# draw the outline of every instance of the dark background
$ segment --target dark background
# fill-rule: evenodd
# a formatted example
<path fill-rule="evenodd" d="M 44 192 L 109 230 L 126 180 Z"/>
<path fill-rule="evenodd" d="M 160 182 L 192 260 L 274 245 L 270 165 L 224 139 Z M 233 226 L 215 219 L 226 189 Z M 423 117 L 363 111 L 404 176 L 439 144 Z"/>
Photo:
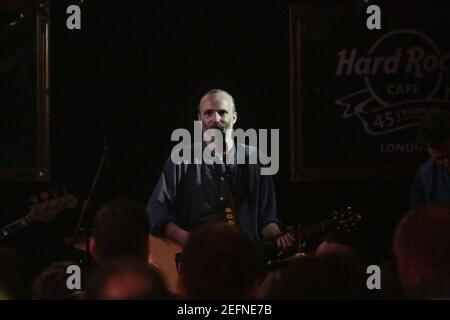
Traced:
<path fill-rule="evenodd" d="M 285 225 L 297 223 L 308 224 L 327 218 L 331 210 L 350 204 L 360 209 L 365 218 L 362 233 L 371 255 L 376 259 L 388 255 L 394 224 L 408 208 L 408 189 L 411 178 L 367 179 L 294 183 L 290 179 L 291 140 L 290 95 L 289 7 L 286 1 L 263 3 L 259 1 L 123 1 L 85 1 L 82 5 L 82 29 L 71 31 L 66 29 L 66 7 L 76 1 L 51 1 L 50 61 L 51 83 L 51 141 L 52 181 L 48 183 L 1 183 L 3 203 L 2 223 L 25 214 L 31 194 L 53 187 L 67 186 L 69 191 L 83 200 L 88 191 L 100 160 L 105 136 L 109 147 L 109 160 L 101 177 L 98 190 L 94 195 L 94 208 L 110 197 L 124 196 L 146 203 L 174 144 L 170 141 L 171 132 L 178 127 L 192 128 L 198 101 L 202 94 L 212 88 L 224 88 L 235 97 L 239 112 L 238 128 L 280 128 L 280 169 L 275 178 L 279 213 Z M 360 2 L 354 1 L 354 14 L 363 14 Z"/>
<path fill-rule="evenodd" d="M 0 156 L 0 169 L 19 168 L 27 168 L 35 166 L 37 160 L 35 149 L 37 139 L 36 134 L 36 100 L 36 28 L 35 17 L 31 8 L 28 10 L 8 9 L 1 5 L 0 12 L 0 107 L 1 112 L 0 123 L 0 145 L 2 149 Z M 8 24 L 16 20 L 21 12 L 24 18 L 12 28 Z"/>

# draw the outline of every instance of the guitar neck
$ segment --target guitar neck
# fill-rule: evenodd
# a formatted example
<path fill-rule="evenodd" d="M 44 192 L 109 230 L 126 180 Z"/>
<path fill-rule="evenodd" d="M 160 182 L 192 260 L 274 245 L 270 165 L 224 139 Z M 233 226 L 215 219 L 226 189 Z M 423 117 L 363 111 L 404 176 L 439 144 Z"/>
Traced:
<path fill-rule="evenodd" d="M 301 239 L 302 238 L 306 238 L 318 235 L 325 233 L 329 230 L 329 223 L 328 221 L 324 221 L 319 223 L 311 225 L 305 226 L 300 226 L 298 229 L 298 233 Z"/>
<path fill-rule="evenodd" d="M 24 227 L 32 223 L 33 221 L 31 215 L 28 215 L 24 217 L 15 221 L 16 222 L 11 223 L 4 227 L 0 229 L 0 239 L 5 239 L 14 233 L 18 231 Z"/>
<path fill-rule="evenodd" d="M 302 239 L 304 239 L 315 236 L 324 234 L 330 230 L 330 225 L 331 227 L 333 221 L 327 220 L 316 224 L 305 226 L 299 226 L 296 233 L 295 237 Z M 259 243 L 266 255 L 273 255 L 279 252 L 279 250 L 277 246 L 276 241 L 278 237 L 274 238 L 266 239 L 259 239 Z"/>

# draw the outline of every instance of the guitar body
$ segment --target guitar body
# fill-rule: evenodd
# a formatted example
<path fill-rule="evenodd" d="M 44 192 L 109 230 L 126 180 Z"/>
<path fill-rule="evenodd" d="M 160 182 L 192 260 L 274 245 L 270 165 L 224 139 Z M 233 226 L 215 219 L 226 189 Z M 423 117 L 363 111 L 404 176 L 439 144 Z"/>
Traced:
<path fill-rule="evenodd" d="M 175 294 L 179 294 L 178 285 L 179 274 L 177 268 L 176 255 L 182 251 L 182 247 L 177 243 L 166 238 L 156 237 L 150 234 L 150 255 L 149 262 L 156 266 L 163 276 L 170 291 Z M 309 237 L 324 234 L 328 232 L 347 233 L 354 231 L 361 218 L 360 214 L 353 212 L 351 206 L 337 211 L 333 211 L 332 215 L 332 219 L 325 220 L 317 224 L 306 226 L 299 226 L 295 228 L 288 227 L 289 232 L 298 240 L 303 240 Z M 278 252 L 275 259 L 266 257 L 266 264 L 269 269 L 278 267 L 295 259 L 304 254 L 295 250 L 287 255 L 283 255 L 283 252 L 278 249 L 276 239 L 266 239 L 258 242 L 262 251 L 274 253 Z"/>
<path fill-rule="evenodd" d="M 182 249 L 180 245 L 166 238 L 156 237 L 150 234 L 150 262 L 157 267 L 163 276 L 170 292 L 178 295 L 178 278 L 179 276 L 175 259 L 176 255 L 182 251 Z"/>

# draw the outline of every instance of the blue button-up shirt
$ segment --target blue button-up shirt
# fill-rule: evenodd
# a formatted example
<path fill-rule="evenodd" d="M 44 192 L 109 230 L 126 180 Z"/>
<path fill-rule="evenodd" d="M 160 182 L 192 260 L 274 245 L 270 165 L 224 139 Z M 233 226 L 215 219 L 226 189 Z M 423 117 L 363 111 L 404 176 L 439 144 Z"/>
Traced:
<path fill-rule="evenodd" d="M 226 166 L 202 163 L 198 165 L 198 159 L 191 164 L 184 163 L 176 164 L 169 158 L 166 162 L 161 175 L 147 205 L 147 212 L 149 216 L 151 233 L 162 237 L 162 229 L 165 224 L 173 222 L 183 229 L 188 230 L 213 216 L 217 217 L 222 216 L 225 222 L 224 208 L 230 205 L 230 194 L 234 194 L 235 213 L 241 229 L 251 237 L 255 239 L 261 239 L 261 229 L 270 222 L 279 223 L 276 211 L 276 203 L 274 187 L 271 176 L 260 174 L 261 165 L 255 164 L 231 164 Z M 256 148 L 241 144 L 245 148 L 246 160 L 252 152 L 257 152 Z M 235 155 L 234 150 L 229 154 Z"/>
<path fill-rule="evenodd" d="M 450 175 L 446 170 L 440 167 L 431 159 L 428 159 L 419 169 L 411 185 L 410 196 L 410 208 L 413 208 L 419 205 L 435 203 L 450 203 Z"/>

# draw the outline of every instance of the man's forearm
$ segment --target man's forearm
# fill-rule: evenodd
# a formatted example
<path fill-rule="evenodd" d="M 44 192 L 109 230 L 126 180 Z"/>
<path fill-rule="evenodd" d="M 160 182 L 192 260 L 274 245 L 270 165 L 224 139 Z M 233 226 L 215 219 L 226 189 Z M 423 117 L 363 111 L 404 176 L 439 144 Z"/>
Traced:
<path fill-rule="evenodd" d="M 281 233 L 281 231 L 277 223 L 270 223 L 263 227 L 262 232 L 262 236 L 265 238 L 272 238 L 280 235 Z"/>
<path fill-rule="evenodd" d="M 190 235 L 190 233 L 179 227 L 175 224 L 175 223 L 171 222 L 165 225 L 163 231 L 165 236 L 170 239 L 182 245 L 184 245 L 188 239 Z"/>

